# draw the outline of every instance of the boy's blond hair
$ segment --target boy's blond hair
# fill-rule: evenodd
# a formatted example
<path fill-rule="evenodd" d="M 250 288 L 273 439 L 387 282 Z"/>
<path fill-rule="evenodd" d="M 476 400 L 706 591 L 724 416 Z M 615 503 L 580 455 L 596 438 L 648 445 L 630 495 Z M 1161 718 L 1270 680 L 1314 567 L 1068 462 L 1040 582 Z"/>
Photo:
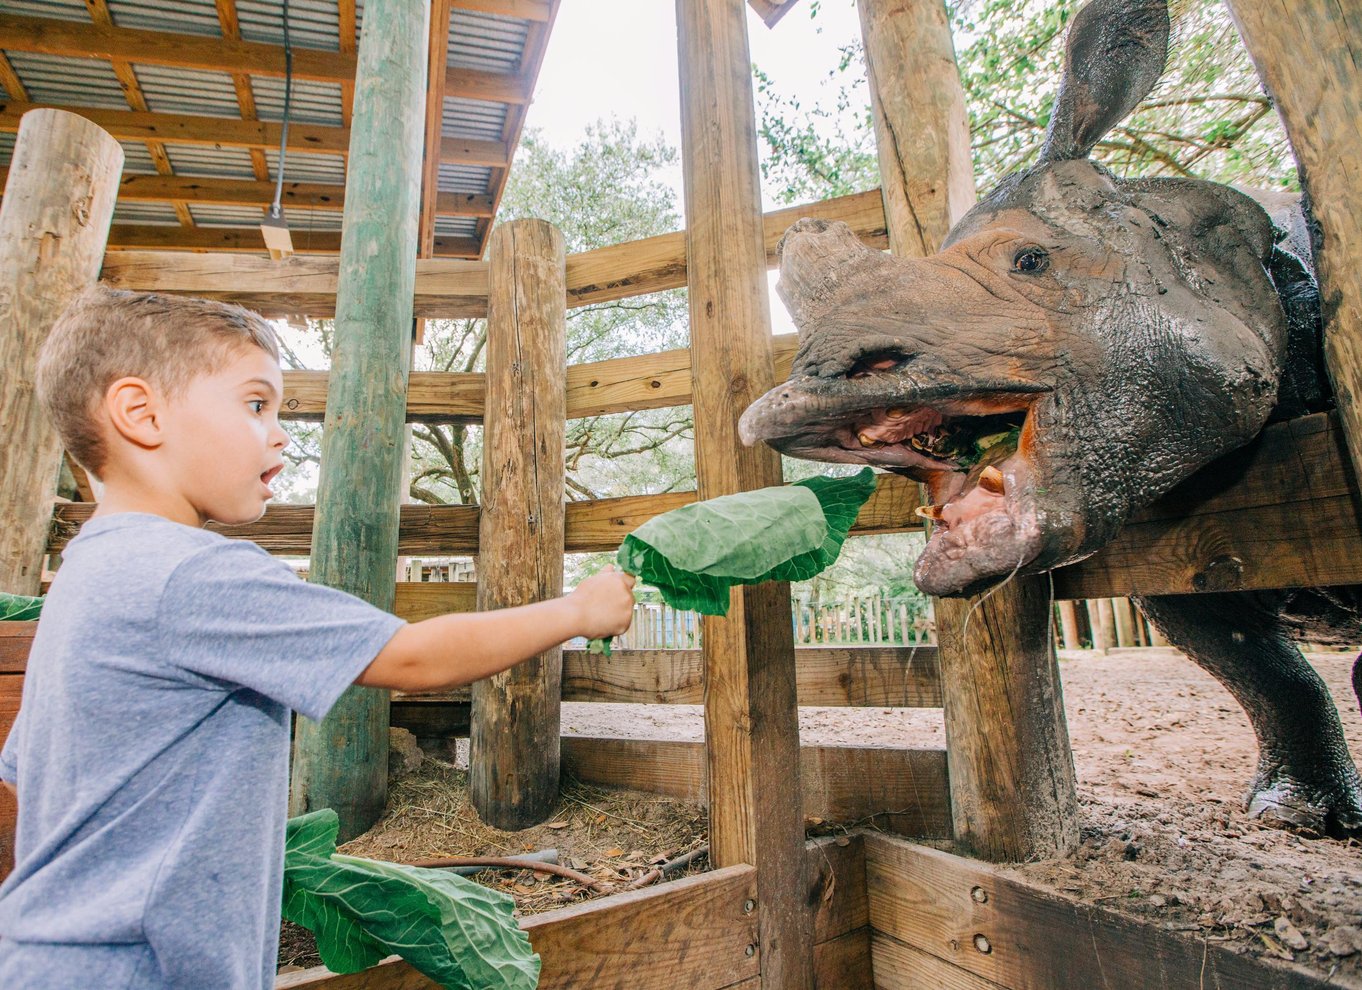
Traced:
<path fill-rule="evenodd" d="M 172 396 L 181 392 L 195 376 L 221 370 L 242 347 L 255 346 L 279 360 L 278 339 L 273 329 L 260 315 L 242 307 L 203 299 L 118 290 L 97 284 L 78 295 L 57 320 L 41 351 L 36 372 L 36 391 L 54 423 L 67 452 L 86 469 L 98 477 L 107 456 L 106 440 L 95 412 L 110 384 L 126 376 L 140 377 Z"/>

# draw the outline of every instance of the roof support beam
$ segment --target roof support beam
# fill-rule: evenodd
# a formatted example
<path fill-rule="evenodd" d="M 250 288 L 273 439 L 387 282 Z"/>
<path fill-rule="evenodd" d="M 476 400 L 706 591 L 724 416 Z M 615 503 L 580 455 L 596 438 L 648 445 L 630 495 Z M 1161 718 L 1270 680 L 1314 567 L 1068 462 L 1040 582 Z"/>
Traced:
<path fill-rule="evenodd" d="M 171 225 L 115 223 L 111 226 L 108 241 L 108 250 L 187 250 L 199 252 L 265 253 L 258 227 L 219 227 L 199 226 L 192 229 Z M 300 254 L 335 254 L 340 251 L 340 231 L 311 231 L 291 230 L 296 252 Z M 480 245 L 475 238 L 438 236 L 434 241 L 434 257 L 475 258 L 480 255 Z"/>
<path fill-rule="evenodd" d="M 452 7 L 455 9 L 542 22 L 550 20 L 553 8 L 553 0 L 453 0 Z"/>

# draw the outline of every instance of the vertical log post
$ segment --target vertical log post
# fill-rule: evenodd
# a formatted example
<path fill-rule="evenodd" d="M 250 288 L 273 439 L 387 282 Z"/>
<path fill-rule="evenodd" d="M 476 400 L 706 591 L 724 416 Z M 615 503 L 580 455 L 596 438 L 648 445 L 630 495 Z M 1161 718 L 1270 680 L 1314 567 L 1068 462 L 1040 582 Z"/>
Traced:
<path fill-rule="evenodd" d="M 763 243 L 755 123 L 745 4 L 740 0 L 677 0 L 695 446 L 699 498 L 708 498 L 781 483 L 779 456 L 768 446 L 743 447 L 736 425 L 744 409 L 774 385 L 768 293 Z M 757 868 L 762 987 L 798 990 L 812 986 L 812 940 L 806 929 L 804 831 L 799 770 L 797 705 L 789 588 L 785 583 L 735 589 L 728 617 L 704 619 L 705 711 L 712 861 L 717 867 L 748 862 Z"/>
<path fill-rule="evenodd" d="M 565 533 L 566 311 L 565 241 L 559 229 L 540 220 L 519 220 L 496 227 L 491 234 L 487 339 L 487 395 L 484 425 L 477 608 L 487 610 L 525 604 L 562 595 Z M 534 659 L 473 685 L 470 743 L 470 794 L 482 820 L 502 830 L 519 830 L 545 821 L 557 802 L 560 772 L 561 648 L 556 647 Z"/>
<path fill-rule="evenodd" d="M 1078 834 L 1076 786 L 1050 627 L 1052 621 L 1048 579 L 1040 576 L 1014 579 L 1002 587 L 970 600 L 942 599 L 935 602 L 954 829 L 958 844 L 984 859 L 1022 860 L 1062 853 L 1077 846 Z M 919 256 L 936 251 L 949 229 L 975 199 L 967 123 L 947 12 L 941 0 L 859 0 L 860 12 L 891 246 L 897 256 Z"/>
<path fill-rule="evenodd" d="M 331 374 L 329 380 L 309 579 L 350 592 L 387 611 L 393 609 L 406 398 L 411 340 L 424 114 L 428 0 L 368 0 L 358 58 L 353 125 L 351 129 Z M 320 724 L 300 717 L 295 730 L 291 792 L 291 814 L 331 807 L 339 816 L 341 842 L 362 833 L 380 817 L 387 799 L 388 692 L 352 686 Z"/>
<path fill-rule="evenodd" d="M 1296 159 L 1300 178 L 1317 221 L 1315 252 L 1323 306 L 1325 363 L 1335 392 L 1355 477 L 1362 478 L 1362 173 L 1357 166 L 1362 159 L 1362 67 L 1362 10 L 1354 3 L 1323 0 L 1227 0 L 1231 15 L 1281 118 Z"/>
<path fill-rule="evenodd" d="M 1081 648 L 1076 607 L 1074 601 L 1062 601 L 1058 603 L 1060 619 L 1063 649 L 1074 650 Z"/>
<path fill-rule="evenodd" d="M 75 295 L 95 282 L 100 271 L 123 164 L 123 149 L 108 133 L 84 118 L 58 109 L 29 110 L 21 119 L 0 213 L 0 357 L 4 386 L 0 391 L 0 420 L 6 428 L 0 461 L 0 565 L 0 591 L 36 596 L 62 456 L 60 442 L 33 390 L 37 358 L 54 322 Z"/>

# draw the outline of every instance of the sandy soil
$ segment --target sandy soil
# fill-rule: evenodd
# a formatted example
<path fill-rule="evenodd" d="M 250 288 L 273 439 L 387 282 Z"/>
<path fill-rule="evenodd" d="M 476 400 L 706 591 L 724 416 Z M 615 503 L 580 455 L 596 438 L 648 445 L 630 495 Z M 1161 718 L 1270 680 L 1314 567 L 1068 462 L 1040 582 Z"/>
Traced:
<path fill-rule="evenodd" d="M 1220 685 L 1172 649 L 1128 649 L 1101 655 L 1087 651 L 1061 653 L 1061 671 L 1082 807 L 1083 843 L 1076 857 L 1019 867 L 1019 875 L 1083 899 L 1256 952 L 1294 960 L 1345 986 L 1362 986 L 1362 844 L 1299 837 L 1260 826 L 1242 813 L 1243 794 L 1256 760 L 1256 745 L 1245 714 Z M 945 745 L 939 710 L 804 709 L 800 721 L 802 742 L 921 746 Z M 702 716 L 698 706 L 564 705 L 564 731 L 583 734 L 682 739 L 702 739 Z M 1353 654 L 1328 653 L 1310 656 L 1338 701 L 1354 759 L 1362 764 L 1362 719 L 1349 682 Z"/>

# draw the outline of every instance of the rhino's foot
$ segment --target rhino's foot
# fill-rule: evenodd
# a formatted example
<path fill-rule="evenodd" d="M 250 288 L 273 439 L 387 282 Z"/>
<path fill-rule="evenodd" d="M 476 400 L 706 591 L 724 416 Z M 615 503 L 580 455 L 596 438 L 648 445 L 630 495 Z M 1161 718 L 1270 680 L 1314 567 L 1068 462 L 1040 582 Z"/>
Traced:
<path fill-rule="evenodd" d="M 1246 809 L 1249 816 L 1266 825 L 1294 832 L 1309 837 L 1327 837 L 1339 839 L 1362 837 L 1362 796 L 1354 782 L 1345 785 L 1328 794 L 1321 794 L 1319 788 L 1310 788 L 1296 780 L 1279 774 L 1269 781 L 1257 781 L 1249 796 Z"/>

